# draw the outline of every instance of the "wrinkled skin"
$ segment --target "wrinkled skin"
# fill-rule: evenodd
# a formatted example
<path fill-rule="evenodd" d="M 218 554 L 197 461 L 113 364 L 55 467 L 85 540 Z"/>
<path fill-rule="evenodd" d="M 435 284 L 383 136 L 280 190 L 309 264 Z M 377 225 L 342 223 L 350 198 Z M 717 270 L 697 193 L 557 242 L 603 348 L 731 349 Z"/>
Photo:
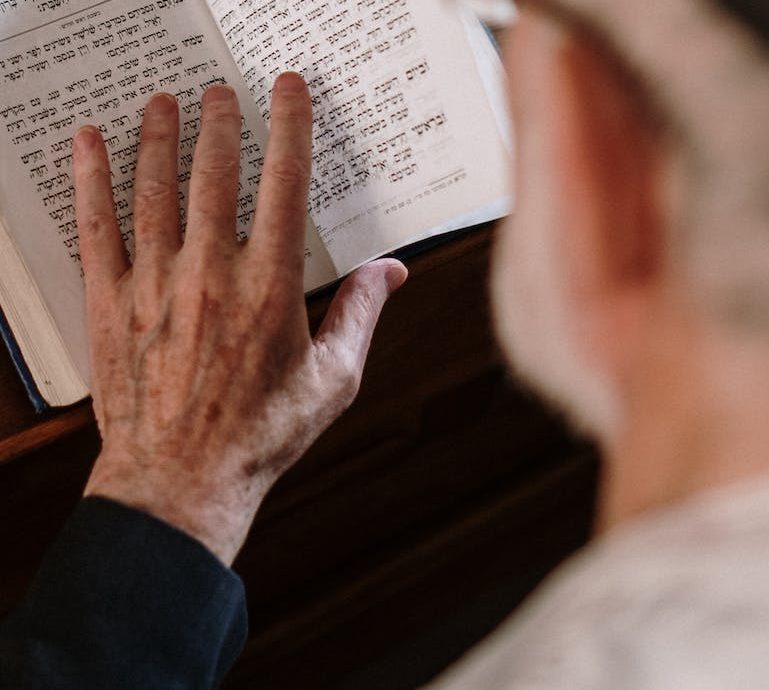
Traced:
<path fill-rule="evenodd" d="M 211 87 L 203 97 L 201 130 L 193 163 L 186 234 L 183 244 L 178 229 L 177 163 L 178 109 L 172 96 L 158 94 L 146 106 L 135 183 L 135 262 L 128 264 L 113 207 L 108 156 L 97 129 L 84 127 L 74 141 L 76 206 L 86 284 L 94 406 L 104 445 L 85 491 L 146 511 L 197 538 L 225 563 L 230 564 L 243 544 L 254 515 L 269 487 L 354 400 L 372 334 L 385 300 L 407 278 L 404 266 L 395 260 L 379 260 L 359 270 L 342 285 L 315 339 L 309 333 L 303 291 L 304 236 L 311 157 L 312 111 L 307 87 L 297 74 L 285 74 L 274 88 L 271 133 L 251 239 L 240 245 L 235 237 L 241 118 L 235 93 L 227 87 Z"/>

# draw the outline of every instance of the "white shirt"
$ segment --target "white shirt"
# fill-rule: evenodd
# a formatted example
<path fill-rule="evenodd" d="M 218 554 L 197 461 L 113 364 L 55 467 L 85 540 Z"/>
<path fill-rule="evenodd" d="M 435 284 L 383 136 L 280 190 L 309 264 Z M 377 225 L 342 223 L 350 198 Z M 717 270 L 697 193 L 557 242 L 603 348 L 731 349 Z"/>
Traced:
<path fill-rule="evenodd" d="M 740 690 L 769 688 L 769 485 L 765 480 L 697 497 L 675 508 L 659 511 L 616 530 L 591 545 L 556 572 L 522 609 L 467 657 L 437 681 L 429 690 Z"/>

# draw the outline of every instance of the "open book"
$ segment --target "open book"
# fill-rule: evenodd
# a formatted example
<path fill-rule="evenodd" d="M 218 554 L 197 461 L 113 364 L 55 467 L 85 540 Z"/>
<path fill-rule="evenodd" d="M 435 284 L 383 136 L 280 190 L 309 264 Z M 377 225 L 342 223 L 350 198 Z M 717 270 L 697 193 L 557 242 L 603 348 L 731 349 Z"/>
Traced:
<path fill-rule="evenodd" d="M 8 323 L 0 325 L 36 405 L 68 405 L 88 395 L 88 359 L 83 288 L 71 172 L 73 134 L 79 126 L 92 122 L 101 129 L 112 161 L 114 198 L 123 238 L 132 253 L 132 190 L 143 104 L 154 91 L 175 93 L 180 105 L 180 207 L 184 209 L 204 88 L 227 82 L 237 90 L 243 115 L 238 234 L 245 238 L 251 224 L 269 126 L 270 91 L 277 74 L 288 69 L 301 72 L 310 86 L 315 110 L 314 155 L 306 246 L 305 290 L 309 291 L 334 281 L 366 261 L 418 240 L 504 215 L 509 207 L 507 175 L 509 151 L 500 104 L 501 68 L 493 46 L 480 24 L 455 0 L 0 0 L 0 306 Z"/>

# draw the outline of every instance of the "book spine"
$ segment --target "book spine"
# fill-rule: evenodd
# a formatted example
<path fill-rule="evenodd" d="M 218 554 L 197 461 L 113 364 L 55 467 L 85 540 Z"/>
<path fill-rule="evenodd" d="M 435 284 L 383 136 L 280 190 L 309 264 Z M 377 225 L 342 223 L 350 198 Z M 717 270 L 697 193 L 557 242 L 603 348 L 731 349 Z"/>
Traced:
<path fill-rule="evenodd" d="M 48 409 L 49 406 L 43 398 L 23 357 L 10 327 L 1 309 L 0 310 L 0 336 L 5 344 L 14 365 L 21 379 L 30 400 L 36 412 L 41 413 Z"/>

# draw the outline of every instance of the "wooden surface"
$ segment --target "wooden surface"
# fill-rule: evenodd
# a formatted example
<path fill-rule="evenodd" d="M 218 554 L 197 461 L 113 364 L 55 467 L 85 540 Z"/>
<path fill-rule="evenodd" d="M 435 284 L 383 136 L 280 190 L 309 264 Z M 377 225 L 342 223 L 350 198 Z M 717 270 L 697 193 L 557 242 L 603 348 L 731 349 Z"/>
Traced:
<path fill-rule="evenodd" d="M 243 655 L 226 682 L 225 688 L 413 688 L 426 681 L 497 624 L 554 565 L 585 541 L 590 527 L 597 462 L 590 445 L 573 437 L 533 397 L 510 381 L 490 333 L 486 292 L 490 230 L 480 230 L 408 261 L 412 278 L 387 307 L 377 331 L 358 400 L 271 493 L 235 566 L 247 585 L 252 632 Z M 20 599 L 44 552 L 77 500 L 100 444 L 88 404 L 39 418 L 29 404 L 4 351 L 0 356 L 0 584 L 0 614 Z M 317 325 L 331 296 L 323 295 L 310 299 L 310 322 Z"/>

